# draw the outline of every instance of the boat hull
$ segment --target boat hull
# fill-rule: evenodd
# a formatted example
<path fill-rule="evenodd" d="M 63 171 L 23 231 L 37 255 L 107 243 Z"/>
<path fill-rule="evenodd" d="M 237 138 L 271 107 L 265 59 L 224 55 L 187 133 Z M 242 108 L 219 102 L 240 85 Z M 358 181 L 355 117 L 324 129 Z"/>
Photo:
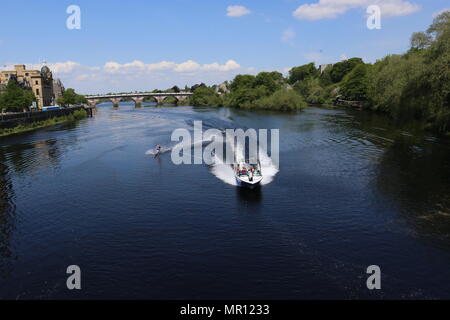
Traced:
<path fill-rule="evenodd" d="M 236 177 L 237 185 L 241 187 L 254 188 L 260 186 L 261 180 L 254 182 L 253 183 L 244 181 Z"/>

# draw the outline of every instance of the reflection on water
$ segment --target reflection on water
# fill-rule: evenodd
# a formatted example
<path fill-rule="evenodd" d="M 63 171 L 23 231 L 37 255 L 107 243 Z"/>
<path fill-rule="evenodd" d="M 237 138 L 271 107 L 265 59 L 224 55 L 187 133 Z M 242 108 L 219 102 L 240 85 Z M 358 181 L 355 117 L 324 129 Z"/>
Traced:
<path fill-rule="evenodd" d="M 10 271 L 10 260 L 13 254 L 11 250 L 10 243 L 11 238 L 14 227 L 14 205 L 12 202 L 13 194 L 13 190 L 10 179 L 8 177 L 8 170 L 5 164 L 5 160 L 3 157 L 3 153 L 0 153 L 0 278 L 6 277 Z"/>
<path fill-rule="evenodd" d="M 400 215 L 416 229 L 417 233 L 431 239 L 438 240 L 450 248 L 450 147 L 434 143 L 422 145 L 412 144 L 409 137 L 399 137 L 386 150 L 380 160 L 377 183 L 382 193 L 393 200 L 398 202 Z"/>
<path fill-rule="evenodd" d="M 356 112 L 352 114 L 355 120 L 346 122 L 344 126 L 353 128 L 352 139 L 363 139 L 371 142 L 375 147 L 383 146 L 382 152 L 378 159 L 376 184 L 382 194 L 397 204 L 401 218 L 413 228 L 417 234 L 432 241 L 445 248 L 450 248 L 450 141 L 436 138 L 430 133 L 424 130 L 424 123 L 414 122 L 403 125 L 376 114 Z"/>
<path fill-rule="evenodd" d="M 243 203 L 256 204 L 261 203 L 262 197 L 262 187 L 259 187 L 261 186 L 253 188 L 239 187 L 236 188 L 236 192 L 238 196 L 238 199 Z"/>

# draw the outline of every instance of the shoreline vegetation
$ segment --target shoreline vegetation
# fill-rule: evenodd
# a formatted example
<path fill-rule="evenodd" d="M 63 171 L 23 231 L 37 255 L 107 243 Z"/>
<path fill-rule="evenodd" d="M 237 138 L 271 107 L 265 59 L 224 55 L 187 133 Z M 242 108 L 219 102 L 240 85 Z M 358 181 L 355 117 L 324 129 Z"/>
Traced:
<path fill-rule="evenodd" d="M 55 117 L 42 121 L 33 122 L 24 124 L 20 124 L 17 126 L 10 128 L 6 128 L 0 129 L 0 137 L 4 137 L 9 135 L 23 133 L 30 131 L 60 124 L 67 123 L 75 122 L 79 120 L 87 118 L 88 114 L 84 109 L 80 109 L 73 112 L 73 113 L 66 116 Z"/>
<path fill-rule="evenodd" d="M 36 101 L 36 97 L 31 89 L 17 82 L 17 79 L 11 78 L 8 82 L 4 90 L 0 95 L 0 112 L 29 112 L 31 104 Z M 10 128 L 0 128 L 0 137 L 26 132 L 67 122 L 73 122 L 87 117 L 88 115 L 84 109 L 79 109 L 68 115 L 60 116 L 56 116 L 45 120 L 22 123 Z M 58 98 L 57 102 L 59 106 L 68 106 L 78 104 L 83 104 L 87 103 L 87 99 L 82 95 L 77 94 L 74 89 L 68 87 L 64 92 L 62 97 Z"/>
<path fill-rule="evenodd" d="M 287 111 L 303 110 L 307 105 L 346 105 L 382 113 L 399 122 L 422 121 L 426 123 L 426 128 L 441 134 L 450 135 L 450 11 L 445 11 L 434 18 L 433 22 L 426 31 L 413 33 L 410 40 L 410 48 L 405 54 L 392 54 L 378 60 L 373 64 L 364 62 L 361 58 L 353 58 L 317 69 L 314 62 L 290 69 L 288 76 L 284 77 L 280 72 L 262 72 L 255 75 L 238 75 L 231 81 L 209 87 L 202 83 L 191 88 L 193 93 L 188 102 L 195 106 L 222 106 L 246 109 L 261 109 Z"/>

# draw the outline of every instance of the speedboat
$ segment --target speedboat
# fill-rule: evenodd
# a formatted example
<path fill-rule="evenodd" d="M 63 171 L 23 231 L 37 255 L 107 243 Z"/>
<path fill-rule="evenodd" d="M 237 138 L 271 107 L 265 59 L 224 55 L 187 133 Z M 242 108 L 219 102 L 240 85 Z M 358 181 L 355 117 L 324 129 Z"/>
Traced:
<path fill-rule="evenodd" d="M 259 161 L 255 163 L 250 163 L 252 162 L 245 160 L 247 161 L 239 161 L 232 165 L 236 180 L 239 186 L 248 187 L 254 187 L 259 186 L 263 178 L 261 171 L 261 167 Z"/>

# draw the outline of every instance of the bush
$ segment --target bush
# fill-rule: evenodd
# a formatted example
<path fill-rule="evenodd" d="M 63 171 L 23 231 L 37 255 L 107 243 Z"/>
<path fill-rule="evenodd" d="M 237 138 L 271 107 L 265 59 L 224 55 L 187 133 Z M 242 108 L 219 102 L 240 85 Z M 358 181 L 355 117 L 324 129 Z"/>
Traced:
<path fill-rule="evenodd" d="M 289 111 L 293 111 L 300 110 L 306 108 L 306 104 L 302 97 L 293 90 L 284 89 L 280 89 L 269 96 L 260 98 L 256 100 L 251 103 L 246 104 L 241 107 L 251 109 L 264 109 L 268 110 Z"/>
<path fill-rule="evenodd" d="M 320 81 L 317 77 L 313 79 L 309 79 L 305 81 L 298 82 L 294 85 L 294 89 L 303 96 L 307 103 L 314 104 L 322 104 L 326 103 L 329 97 L 328 91 L 320 85 Z"/>
<path fill-rule="evenodd" d="M 205 87 L 201 86 L 196 89 L 190 99 L 191 104 L 195 106 L 221 106 L 222 104 L 222 100 L 219 95 L 215 93 L 213 88 Z"/>

